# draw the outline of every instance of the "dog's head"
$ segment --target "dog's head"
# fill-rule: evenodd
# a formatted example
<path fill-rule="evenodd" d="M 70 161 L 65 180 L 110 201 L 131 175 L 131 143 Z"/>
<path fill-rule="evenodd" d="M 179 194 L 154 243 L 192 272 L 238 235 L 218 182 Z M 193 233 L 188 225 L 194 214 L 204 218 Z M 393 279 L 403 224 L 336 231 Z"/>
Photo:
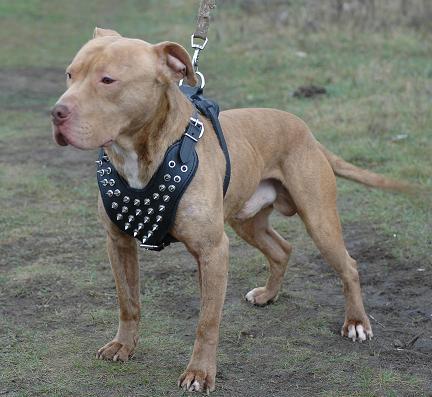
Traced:
<path fill-rule="evenodd" d="M 157 114 L 161 98 L 169 85 L 174 84 L 185 77 L 190 85 L 196 85 L 196 79 L 189 55 L 185 49 L 177 43 L 165 42 L 153 45 L 141 40 L 125 38 L 115 31 L 96 28 L 93 39 L 82 47 L 66 70 L 67 82 L 67 90 L 60 98 L 52 110 L 53 135 L 56 142 L 63 146 L 70 144 L 81 149 L 93 149 L 111 144 L 120 136 L 137 130 L 149 122 Z"/>

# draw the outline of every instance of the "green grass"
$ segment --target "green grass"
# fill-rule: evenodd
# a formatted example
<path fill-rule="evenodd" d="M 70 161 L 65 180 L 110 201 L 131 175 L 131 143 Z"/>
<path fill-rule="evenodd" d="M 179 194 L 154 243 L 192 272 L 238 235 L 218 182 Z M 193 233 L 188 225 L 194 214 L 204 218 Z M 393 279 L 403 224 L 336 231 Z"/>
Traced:
<path fill-rule="evenodd" d="M 142 320 L 140 345 L 133 360 L 121 365 L 95 360 L 95 351 L 115 334 L 117 310 L 115 289 L 104 247 L 104 235 L 95 213 L 97 192 L 92 168 L 93 153 L 80 154 L 82 161 L 70 162 L 70 150 L 55 148 L 51 140 L 48 110 L 63 89 L 63 71 L 79 48 L 91 37 L 95 26 L 113 28 L 125 35 L 155 42 L 170 40 L 189 46 L 197 1 L 86 1 L 21 0 L 0 2 L 0 35 L 2 43 L 0 62 L 0 197 L 0 340 L 3 362 L 0 379 L 0 396 L 181 396 L 175 385 L 191 351 L 199 304 L 194 263 L 179 246 L 158 254 L 141 255 Z M 200 68 L 207 77 L 207 94 L 219 101 L 222 108 L 258 106 L 281 108 L 302 117 L 321 142 L 348 161 L 395 178 L 431 187 L 432 119 L 431 34 L 400 26 L 389 30 L 353 31 L 340 24 L 322 22 L 320 30 L 308 30 L 295 23 L 273 28 L 271 18 L 257 13 L 247 13 L 236 1 L 220 3 L 210 30 L 209 46 L 201 56 Z M 408 294 L 406 307 L 400 306 L 402 327 L 395 332 L 375 326 L 378 342 L 355 347 L 337 336 L 343 313 L 339 284 L 329 270 L 322 271 L 316 250 L 297 217 L 287 221 L 275 215 L 273 223 L 295 248 L 279 303 L 263 308 L 251 308 L 241 299 L 244 292 L 265 282 L 266 272 L 262 255 L 248 247 L 228 229 L 232 244 L 230 282 L 222 327 L 216 396 L 428 396 L 431 392 L 430 350 L 428 372 L 424 352 L 395 354 L 393 338 L 407 338 L 423 326 L 425 344 L 432 335 L 430 321 L 417 323 L 421 317 L 402 317 L 420 308 L 419 298 Z M 379 248 L 386 256 L 375 259 L 358 257 L 361 272 L 372 271 L 393 282 L 391 277 L 403 267 L 408 281 L 418 267 L 426 268 L 421 286 L 425 287 L 431 271 L 432 217 L 430 197 L 409 197 L 367 189 L 350 182 L 338 181 L 341 218 L 354 249 L 358 232 L 365 251 Z M 323 85 L 329 94 L 315 99 L 297 99 L 291 95 L 298 86 L 308 84 Z M 373 301 L 368 304 L 396 329 L 397 312 L 389 314 Z M 391 292 L 384 284 L 372 284 L 367 291 Z M 304 2 L 298 1 L 291 6 L 298 11 L 303 10 Z M 405 134 L 406 138 L 394 143 L 394 136 Z"/>

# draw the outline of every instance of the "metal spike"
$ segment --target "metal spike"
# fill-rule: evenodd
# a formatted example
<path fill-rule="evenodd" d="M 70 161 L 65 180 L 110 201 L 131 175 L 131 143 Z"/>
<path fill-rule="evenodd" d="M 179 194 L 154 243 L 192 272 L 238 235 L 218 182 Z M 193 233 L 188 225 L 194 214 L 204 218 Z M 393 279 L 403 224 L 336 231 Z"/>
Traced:
<path fill-rule="evenodd" d="M 111 174 L 112 170 L 111 167 L 107 167 L 105 170 L 108 175 Z"/>
<path fill-rule="evenodd" d="M 135 214 L 136 216 L 140 216 L 142 214 L 142 210 L 140 209 L 136 209 Z"/>
<path fill-rule="evenodd" d="M 150 230 L 147 235 L 148 238 L 150 238 L 153 234 L 152 230 L 151 232 Z"/>
<path fill-rule="evenodd" d="M 143 223 L 139 223 L 138 226 L 137 230 L 140 231 L 144 226 L 144 224 Z"/>
<path fill-rule="evenodd" d="M 152 231 L 156 231 L 157 230 L 159 226 L 157 224 L 153 224 L 152 227 Z"/>
<path fill-rule="evenodd" d="M 163 212 L 165 210 L 165 206 L 163 205 L 159 205 L 158 210 L 160 211 L 158 212 Z"/>
<path fill-rule="evenodd" d="M 147 213 L 151 215 L 152 214 L 154 213 L 154 209 L 152 208 L 148 208 Z"/>
<path fill-rule="evenodd" d="M 130 202 L 130 198 L 127 196 L 126 195 L 123 199 L 124 204 L 125 203 L 129 203 Z"/>
<path fill-rule="evenodd" d="M 131 222 L 133 222 L 134 218 L 135 219 L 133 215 L 129 215 L 128 217 L 128 221 Z"/>
<path fill-rule="evenodd" d="M 168 202 L 170 200 L 170 196 L 168 195 L 164 195 L 163 197 L 163 201 L 166 202 Z"/>
<path fill-rule="evenodd" d="M 149 205 L 150 203 L 150 199 L 146 198 L 144 200 L 144 205 Z"/>
<path fill-rule="evenodd" d="M 138 234 L 139 233 L 137 229 L 134 229 L 133 234 L 133 235 L 135 238 Z"/>
<path fill-rule="evenodd" d="M 117 218 L 116 216 L 117 221 L 119 221 L 123 219 L 123 215 L 121 214 L 117 214 Z"/>
<path fill-rule="evenodd" d="M 145 216 L 143 220 L 143 223 L 149 223 L 150 219 L 149 217 Z"/>
<path fill-rule="evenodd" d="M 117 209 L 118 207 L 118 203 L 117 202 L 113 202 L 111 206 L 112 209 Z"/>
<path fill-rule="evenodd" d="M 118 189 L 115 189 L 117 190 L 114 190 L 114 194 L 117 198 L 121 193 L 122 192 Z"/>
<path fill-rule="evenodd" d="M 101 183 L 103 186 L 107 186 L 108 182 L 108 180 L 107 179 L 103 179 L 101 182 Z"/>
<path fill-rule="evenodd" d="M 109 190 L 106 192 L 107 196 L 111 198 L 113 195 L 114 194 L 112 190 Z"/>
<path fill-rule="evenodd" d="M 157 215 L 156 218 L 156 222 L 158 223 L 162 220 L 162 216 L 161 215 Z"/>
<path fill-rule="evenodd" d="M 164 180 L 166 181 L 170 181 L 171 177 L 171 175 L 167 174 L 164 175 Z"/>
<path fill-rule="evenodd" d="M 147 237 L 144 237 L 142 240 L 142 244 L 145 244 L 147 240 Z"/>
<path fill-rule="evenodd" d="M 165 192 L 166 186 L 162 184 L 160 185 L 159 186 L 159 191 L 163 192 L 164 190 Z"/>
<path fill-rule="evenodd" d="M 158 200 L 160 196 L 159 195 L 158 193 L 153 193 L 153 198 L 154 200 Z"/>
<path fill-rule="evenodd" d="M 140 200 L 139 199 L 135 199 L 133 204 L 135 205 L 133 206 L 139 206 L 140 204 Z"/>
<path fill-rule="evenodd" d="M 175 190 L 175 186 L 173 185 L 169 185 L 168 188 L 169 192 L 173 192 Z"/>
<path fill-rule="evenodd" d="M 101 158 L 104 158 L 102 159 L 108 162 L 109 162 L 109 159 L 107 155 L 105 155 Z"/>
<path fill-rule="evenodd" d="M 128 211 L 128 207 L 124 206 L 122 208 L 122 213 L 127 213 Z"/>
<path fill-rule="evenodd" d="M 115 180 L 114 179 L 110 179 L 109 182 L 110 186 L 114 186 L 115 184 Z"/>
<path fill-rule="evenodd" d="M 95 162 L 98 166 L 102 166 L 102 161 L 100 160 L 96 160 Z"/>
<path fill-rule="evenodd" d="M 101 176 L 103 176 L 105 174 L 105 170 L 103 169 L 99 170 L 96 172 Z"/>
<path fill-rule="evenodd" d="M 130 228 L 131 227 L 130 223 L 125 223 L 124 230 L 126 230 Z"/>

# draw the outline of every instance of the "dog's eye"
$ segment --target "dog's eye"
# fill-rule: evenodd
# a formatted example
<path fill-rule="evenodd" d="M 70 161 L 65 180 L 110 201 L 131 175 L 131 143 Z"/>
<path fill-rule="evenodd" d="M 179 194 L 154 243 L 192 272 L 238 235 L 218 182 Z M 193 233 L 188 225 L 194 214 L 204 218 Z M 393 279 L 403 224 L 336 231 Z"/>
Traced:
<path fill-rule="evenodd" d="M 68 72 L 66 73 L 67 79 L 71 79 L 72 77 L 71 73 Z"/>
<path fill-rule="evenodd" d="M 101 81 L 104 84 L 113 84 L 111 83 L 115 82 L 115 80 L 109 77 L 103 77 Z"/>

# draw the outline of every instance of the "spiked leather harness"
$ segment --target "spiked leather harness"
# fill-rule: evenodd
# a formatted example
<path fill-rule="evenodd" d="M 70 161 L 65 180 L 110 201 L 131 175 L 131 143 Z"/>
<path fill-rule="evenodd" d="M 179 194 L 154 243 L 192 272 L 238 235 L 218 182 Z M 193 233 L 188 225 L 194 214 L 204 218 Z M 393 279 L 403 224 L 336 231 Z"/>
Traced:
<path fill-rule="evenodd" d="M 180 88 L 198 110 L 190 119 L 183 135 L 180 139 L 169 147 L 162 162 L 148 184 L 142 189 L 131 188 L 127 183 L 118 173 L 106 154 L 101 149 L 97 162 L 97 178 L 101 196 L 106 212 L 113 223 L 122 231 L 138 239 L 142 248 L 149 250 L 160 251 L 171 243 L 176 241 L 168 232 L 174 221 L 177 208 L 181 198 L 195 174 L 198 167 L 199 161 L 195 147 L 204 132 L 204 124 L 199 120 L 198 111 L 210 120 L 218 138 L 219 143 L 226 159 L 226 171 L 223 190 L 224 196 L 228 188 L 230 177 L 230 160 L 228 150 L 218 118 L 219 108 L 216 102 L 207 99 L 202 96 L 203 92 L 201 87 L 191 87 L 184 84 Z"/>

